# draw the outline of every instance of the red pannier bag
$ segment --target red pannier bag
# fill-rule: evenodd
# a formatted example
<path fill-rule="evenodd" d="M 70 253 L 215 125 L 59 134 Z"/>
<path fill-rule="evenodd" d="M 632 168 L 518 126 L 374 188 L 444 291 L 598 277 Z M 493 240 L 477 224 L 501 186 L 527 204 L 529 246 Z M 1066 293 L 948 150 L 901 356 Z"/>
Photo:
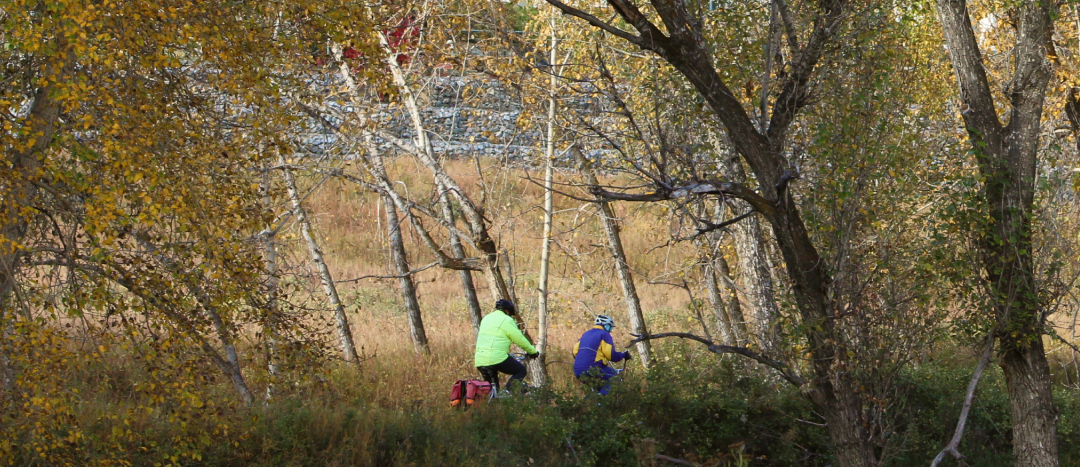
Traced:
<path fill-rule="evenodd" d="M 459 380 L 452 386 L 450 405 L 453 407 L 469 408 L 467 407 L 474 405 L 477 400 L 487 400 L 490 396 L 492 389 L 492 384 L 481 380 L 470 379 L 466 380 Z"/>

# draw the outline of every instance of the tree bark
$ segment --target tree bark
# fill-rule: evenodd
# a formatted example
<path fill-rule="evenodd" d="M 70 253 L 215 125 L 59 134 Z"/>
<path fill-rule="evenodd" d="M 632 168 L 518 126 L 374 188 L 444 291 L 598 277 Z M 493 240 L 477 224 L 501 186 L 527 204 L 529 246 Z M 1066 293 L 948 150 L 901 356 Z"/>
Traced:
<path fill-rule="evenodd" d="M 733 225 L 731 229 L 739 265 L 739 271 L 746 293 L 746 297 L 751 307 L 755 333 L 760 347 L 766 354 L 773 354 L 779 350 L 779 338 L 775 323 L 779 317 L 779 310 L 777 305 L 772 270 L 767 251 L 765 236 L 757 216 L 752 216 Z M 736 159 L 731 159 L 727 165 L 728 172 L 732 180 L 741 183 L 745 183 L 746 175 L 741 163 Z M 740 201 L 734 201 L 737 205 L 749 210 L 750 204 Z"/>
<path fill-rule="evenodd" d="M 287 191 L 293 207 L 293 212 L 301 228 L 301 232 L 307 244 L 312 260 L 315 264 L 318 271 L 326 294 L 333 310 L 335 321 L 345 360 L 359 367 L 360 360 L 356 351 L 351 329 L 344 306 L 339 297 L 333 278 L 323 257 L 322 252 L 318 245 L 312 232 L 310 223 L 303 208 L 294 176 L 282 157 L 279 164 L 283 166 L 283 173 Z"/>
<path fill-rule="evenodd" d="M 278 273 L 279 267 L 276 248 L 276 227 L 268 223 L 261 235 L 263 239 L 265 272 L 264 284 L 266 289 L 264 294 L 266 301 L 262 326 L 264 335 L 267 340 L 266 354 L 269 378 L 265 396 L 268 401 L 275 396 L 277 380 L 281 377 L 278 359 L 280 354 L 280 333 L 279 286 L 280 279 Z M 271 187 L 269 171 L 265 171 L 260 184 L 261 200 L 264 211 L 269 219 L 273 219 L 273 207 L 270 192 Z"/>
<path fill-rule="evenodd" d="M 424 327 L 420 308 L 417 298 L 416 289 L 410 271 L 400 227 L 400 221 L 396 207 L 393 200 L 388 193 L 381 195 L 385 211 L 392 261 L 399 276 L 399 285 L 404 303 L 414 349 L 418 353 L 428 354 L 428 343 Z"/>
<path fill-rule="evenodd" d="M 636 335 L 641 336 L 649 334 L 647 328 L 636 289 L 621 240 L 620 231 L 618 220 L 610 203 L 603 200 L 599 200 L 595 203 L 599 209 L 600 219 L 606 235 L 608 249 L 615 264 L 615 268 L 624 297 L 627 308 L 631 332 Z M 595 191 L 601 186 L 594 169 L 576 147 L 570 149 L 578 161 L 579 167 L 591 189 Z M 651 361 L 651 344 L 646 339 L 636 342 L 636 349 L 643 366 L 647 369 Z"/>
<path fill-rule="evenodd" d="M 739 268 L 748 300 L 751 306 L 755 333 L 762 350 L 771 354 L 779 351 L 779 339 L 776 324 L 779 314 L 777 306 L 772 273 L 767 254 L 767 248 L 760 222 L 756 216 L 752 216 L 732 226 L 733 237 L 739 264 Z"/>
<path fill-rule="evenodd" d="M 417 135 L 417 149 L 414 153 L 425 167 L 431 171 L 435 179 L 436 185 L 444 187 L 458 202 L 473 238 L 472 243 L 481 254 L 481 258 L 484 264 L 484 270 L 493 297 L 513 300 L 514 296 L 507 283 L 500 265 L 500 257 L 496 243 L 491 237 L 481 208 L 475 205 L 454 179 L 448 175 L 435 157 L 414 96 L 397 61 L 397 54 L 391 50 L 385 37 L 379 33 L 379 39 L 386 56 L 386 62 L 391 71 L 393 80 L 398 89 Z M 515 315 L 515 320 L 525 336 L 531 341 L 525 322 L 520 312 Z"/>
<path fill-rule="evenodd" d="M 555 117 L 557 105 L 555 94 L 557 87 L 555 68 L 557 61 L 557 42 L 555 17 L 550 19 L 550 37 L 551 47 L 549 61 L 551 69 L 545 148 L 544 207 L 542 245 L 537 292 L 538 298 L 538 337 L 537 348 L 539 356 L 536 360 L 540 367 L 546 368 L 546 364 L 548 332 L 548 287 L 553 217 L 553 178 L 555 123 Z M 533 373 L 533 385 L 538 386 L 544 385 L 545 372 Z"/>
<path fill-rule="evenodd" d="M 696 182 L 677 188 L 664 184 L 654 186 L 655 192 L 644 195 L 622 195 L 594 188 L 593 193 L 607 200 L 659 200 L 719 193 L 745 200 L 769 222 L 790 276 L 793 294 L 802 320 L 813 372 L 810 395 L 827 419 L 832 444 L 842 466 L 875 466 L 874 446 L 867 437 L 860 435 L 864 421 L 861 398 L 851 373 L 842 368 L 847 355 L 839 347 L 842 337 L 837 328 L 836 309 L 829 296 L 831 277 L 808 233 L 788 186 L 793 170 L 783 152 L 791 124 L 810 99 L 810 81 L 827 46 L 834 43 L 849 2 L 845 0 L 821 0 L 812 7 L 813 21 L 806 42 L 794 55 L 774 100 L 767 130 L 759 132 L 743 106 L 718 73 L 706 44 L 700 19 L 688 10 L 684 2 L 650 2 L 665 28 L 658 27 L 631 0 L 607 0 L 613 9 L 636 33 L 624 30 L 558 0 L 546 0 L 566 14 L 583 19 L 592 25 L 657 54 L 681 73 L 699 93 L 726 129 L 735 151 L 747 162 L 761 188 L 756 192 L 738 183 L 724 182 Z"/>
<path fill-rule="evenodd" d="M 1045 41 L 1052 30 L 1050 2 L 1025 2 L 1016 6 L 1018 21 L 1013 53 L 1015 68 L 1012 79 L 1006 86 L 1010 106 L 1008 124 L 1002 126 L 987 77 L 987 73 L 964 0 L 937 0 L 938 12 L 964 106 L 962 116 L 984 181 L 980 192 L 989 215 L 985 224 L 975 228 L 992 311 L 997 322 L 1000 356 L 1010 400 L 1013 425 L 1013 450 L 1015 466 L 1058 466 L 1056 414 L 1042 337 L 1046 317 L 1034 268 L 1033 215 L 1038 139 L 1045 96 L 1051 72 Z"/>
<path fill-rule="evenodd" d="M 728 291 L 727 306 L 727 310 L 736 335 L 739 340 L 736 345 L 745 345 L 749 342 L 750 334 L 746 324 L 741 302 L 738 296 L 738 290 L 734 282 L 731 277 L 730 267 L 726 259 L 721 254 L 717 254 L 711 262 L 714 267 L 713 271 L 719 281 L 725 284 Z"/>
<path fill-rule="evenodd" d="M 471 271 L 463 269 L 458 271 L 470 320 L 475 334 L 478 333 L 480 324 L 483 314 L 477 295 Z M 444 220 L 448 225 L 456 225 L 456 219 L 449 195 L 445 187 L 438 185 L 437 187 L 440 191 L 439 200 Z M 448 235 L 452 255 L 457 259 L 466 259 L 466 254 L 460 238 L 457 233 L 451 230 Z"/>
<path fill-rule="evenodd" d="M 703 255 L 700 259 L 703 274 L 705 278 L 706 286 L 711 307 L 713 311 L 715 322 L 720 334 L 721 340 L 725 345 L 735 346 L 739 345 L 739 339 L 734 328 L 733 321 L 729 315 L 726 303 L 720 288 L 716 274 L 715 267 L 708 255 Z"/>

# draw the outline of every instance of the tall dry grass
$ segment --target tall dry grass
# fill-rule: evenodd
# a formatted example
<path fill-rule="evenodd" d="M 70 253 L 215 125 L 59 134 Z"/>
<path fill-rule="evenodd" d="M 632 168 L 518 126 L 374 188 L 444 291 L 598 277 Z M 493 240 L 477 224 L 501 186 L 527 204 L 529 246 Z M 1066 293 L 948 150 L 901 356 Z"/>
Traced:
<path fill-rule="evenodd" d="M 353 331 L 358 346 L 363 346 L 375 368 L 401 368 L 394 377 L 408 389 L 421 384 L 421 380 L 449 381 L 474 373 L 471 359 L 474 340 L 458 273 L 435 267 L 414 275 L 426 330 L 435 357 L 415 356 L 397 284 L 395 279 L 370 279 L 339 284 L 339 291 L 353 315 Z M 568 379 L 571 346 L 598 314 L 611 314 L 623 325 L 615 334 L 618 347 L 628 343 L 626 307 L 593 205 L 556 194 L 554 238 L 551 272 L 549 367 L 557 385 Z M 482 160 L 480 173 L 472 160 L 450 160 L 445 167 L 474 200 L 486 199 L 485 212 L 492 225 L 491 233 L 510 260 L 519 304 L 533 336 L 537 335 L 536 297 L 542 236 L 542 187 L 535 183 L 537 172 L 524 168 L 507 168 L 498 160 Z M 348 182 L 333 180 L 325 182 L 309 198 L 309 208 L 331 269 L 337 280 L 393 274 L 385 232 L 385 216 L 378 196 Z M 656 330 L 687 330 L 689 299 L 684 291 L 667 285 L 655 285 L 648 282 L 679 274 L 693 264 L 695 254 L 691 245 L 667 245 L 670 234 L 664 226 L 661 206 L 622 204 L 615 207 L 621 218 L 622 236 L 649 324 Z M 426 169 L 410 158 L 400 158 L 389 163 L 389 172 L 397 187 L 417 201 L 428 202 L 435 190 Z M 403 223 L 411 267 L 427 265 L 433 257 L 407 223 Z M 481 273 L 474 278 L 483 307 L 493 301 Z M 573 176 L 560 175 L 556 183 L 574 183 Z M 567 190 L 584 196 L 578 189 L 563 186 Z"/>

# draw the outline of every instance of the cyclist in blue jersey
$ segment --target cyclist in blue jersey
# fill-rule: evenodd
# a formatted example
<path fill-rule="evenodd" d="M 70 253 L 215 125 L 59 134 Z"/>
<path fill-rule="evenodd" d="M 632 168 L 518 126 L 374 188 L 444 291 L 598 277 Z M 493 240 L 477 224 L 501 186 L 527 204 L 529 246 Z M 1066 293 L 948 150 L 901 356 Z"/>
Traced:
<path fill-rule="evenodd" d="M 614 321 L 611 317 L 604 315 L 598 315 L 594 322 L 594 326 L 583 334 L 574 347 L 574 376 L 584 383 L 591 386 L 601 394 L 606 395 L 610 389 L 609 380 L 618 373 L 610 364 L 614 362 L 628 360 L 631 356 L 630 352 L 615 352 L 612 337 L 610 333 L 614 326 Z"/>

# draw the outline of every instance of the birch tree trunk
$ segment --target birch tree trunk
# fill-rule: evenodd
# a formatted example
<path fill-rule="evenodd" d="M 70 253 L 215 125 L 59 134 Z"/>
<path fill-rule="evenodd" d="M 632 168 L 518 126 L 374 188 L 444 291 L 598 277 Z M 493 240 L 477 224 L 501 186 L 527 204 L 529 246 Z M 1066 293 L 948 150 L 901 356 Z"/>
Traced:
<path fill-rule="evenodd" d="M 727 291 L 727 309 L 733 328 L 735 334 L 738 340 L 735 345 L 746 346 L 750 338 L 750 333 L 746 325 L 746 321 L 742 309 L 742 304 L 738 296 L 738 290 L 734 282 L 731 278 L 731 273 L 729 264 L 722 254 L 716 254 L 712 259 L 713 272 L 718 282 L 724 284 Z"/>
<path fill-rule="evenodd" d="M 158 257 L 171 274 L 177 277 L 185 278 L 188 287 L 196 298 L 200 308 L 210 320 L 216 334 L 225 352 L 224 359 L 220 356 L 210 343 L 199 336 L 200 343 L 207 355 L 231 381 L 244 403 L 249 404 L 254 401 L 254 396 L 244 378 L 233 334 L 223 319 L 218 307 L 210 295 L 203 289 L 202 282 L 204 278 L 200 275 L 194 276 L 190 275 L 177 263 L 166 256 L 158 254 L 159 249 L 144 232 L 136 231 L 132 235 L 140 245 L 148 252 Z M 131 290 L 135 288 L 131 283 L 129 278 L 118 282 Z"/>
<path fill-rule="evenodd" d="M 600 219 L 606 235 L 608 249 L 615 263 L 615 268 L 624 297 L 627 308 L 631 332 L 636 335 L 647 335 L 648 331 L 640 304 L 640 302 L 622 243 L 618 221 L 610 202 L 598 201 L 596 203 L 600 211 Z M 581 170 L 591 188 L 600 189 L 600 184 L 594 169 L 577 148 L 570 148 L 578 162 Z M 651 345 L 647 339 L 636 343 L 636 349 L 643 366 L 647 369 L 651 361 Z"/>
<path fill-rule="evenodd" d="M 283 173 L 287 191 L 293 207 L 293 212 L 301 228 L 301 232 L 307 244 L 312 260 L 316 265 L 327 296 L 333 310 L 335 321 L 345 360 L 359 367 L 360 363 L 356 350 L 350 326 L 344 306 L 339 297 L 334 281 L 311 229 L 310 223 L 302 206 L 301 199 L 296 184 L 294 176 L 282 157 L 279 162 L 283 167 Z"/>
<path fill-rule="evenodd" d="M 225 351 L 227 365 L 224 365 L 226 372 L 238 393 L 245 404 L 253 403 L 254 397 L 243 376 L 239 359 L 233 339 L 220 314 L 214 306 L 204 306 L 211 320 L 220 341 L 221 341 Z"/>
<path fill-rule="evenodd" d="M 737 346 L 739 340 L 734 328 L 733 321 L 729 315 L 728 308 L 720 288 L 714 265 L 708 255 L 702 255 L 700 261 L 705 279 L 706 287 L 711 307 L 713 311 L 715 322 L 720 334 L 721 340 L 724 345 Z"/>
<path fill-rule="evenodd" d="M 738 295 L 738 291 L 730 277 L 730 269 L 726 260 L 720 250 L 722 238 L 722 232 L 712 231 L 703 236 L 699 243 L 703 250 L 700 260 L 702 267 L 709 299 L 721 336 L 727 345 L 736 346 L 745 345 L 749 337 L 746 327 Z M 720 222 L 725 209 L 723 203 L 718 202 L 714 204 L 713 222 Z"/>
<path fill-rule="evenodd" d="M 480 252 L 492 297 L 513 300 L 514 296 L 507 283 L 500 265 L 500 257 L 496 243 L 490 235 L 482 209 L 474 204 L 457 182 L 445 172 L 435 156 L 414 96 L 396 59 L 397 55 L 390 48 L 384 35 L 379 34 L 379 40 L 386 55 L 385 60 L 391 71 L 394 83 L 399 89 L 405 107 L 416 133 L 416 145 L 418 150 L 414 153 L 425 167 L 431 171 L 435 179 L 436 186 L 442 186 L 458 201 L 473 238 L 473 243 Z M 515 314 L 515 320 L 527 339 L 532 341 L 521 313 Z"/>
<path fill-rule="evenodd" d="M 475 335 L 478 332 L 483 313 L 477 295 L 471 271 L 462 269 L 458 271 L 466 303 L 467 309 Z M 437 187 L 440 191 L 439 200 L 445 222 L 449 225 L 456 225 L 456 219 L 450 197 L 445 186 L 438 185 Z M 451 254 L 457 259 L 463 259 L 467 257 L 460 238 L 457 233 L 451 230 L 449 234 L 449 239 Z"/>
<path fill-rule="evenodd" d="M 265 396 L 268 401 L 275 396 L 276 384 L 280 374 L 278 363 L 280 338 L 278 326 L 280 322 L 278 296 L 279 290 L 278 262 L 276 248 L 276 229 L 274 225 L 268 224 L 262 233 L 264 248 L 265 280 L 264 278 L 266 303 L 265 308 L 265 316 L 263 320 L 263 333 L 267 340 L 266 354 L 269 378 Z M 268 170 L 263 175 L 260 185 L 261 199 L 264 211 L 272 218 L 273 208 L 270 193 L 270 178 Z"/>
<path fill-rule="evenodd" d="M 545 148 L 544 207 L 542 244 L 540 270 L 538 282 L 538 338 L 537 349 L 539 353 L 537 364 L 542 368 L 546 368 L 548 329 L 548 287 L 553 217 L 553 178 L 555 123 L 555 118 L 557 103 L 555 96 L 557 81 L 555 70 L 557 55 L 556 49 L 557 45 L 556 22 L 554 16 L 550 20 L 551 47 L 549 62 L 552 68 L 550 83 Z M 544 385 L 545 372 L 534 372 L 533 377 L 533 385 L 538 386 Z"/>
<path fill-rule="evenodd" d="M 388 235 L 392 257 L 399 280 L 399 285 L 406 308 L 406 312 L 412 340 L 414 345 L 414 350 L 418 353 L 428 353 L 428 344 L 419 304 L 417 298 L 415 285 L 409 272 L 410 271 L 400 227 L 400 221 L 396 207 L 391 196 L 385 193 L 381 195 L 386 216 Z"/>
<path fill-rule="evenodd" d="M 739 270 L 751 309 L 754 332 L 761 348 L 766 354 L 774 355 L 778 351 L 779 339 L 775 324 L 779 316 L 771 267 L 764 233 L 758 216 L 751 216 L 731 226 L 738 262 Z M 745 181 L 746 175 L 739 160 L 731 160 L 728 166 L 732 179 L 741 183 Z M 751 209 L 748 203 L 736 201 L 735 204 L 747 210 Z"/>

